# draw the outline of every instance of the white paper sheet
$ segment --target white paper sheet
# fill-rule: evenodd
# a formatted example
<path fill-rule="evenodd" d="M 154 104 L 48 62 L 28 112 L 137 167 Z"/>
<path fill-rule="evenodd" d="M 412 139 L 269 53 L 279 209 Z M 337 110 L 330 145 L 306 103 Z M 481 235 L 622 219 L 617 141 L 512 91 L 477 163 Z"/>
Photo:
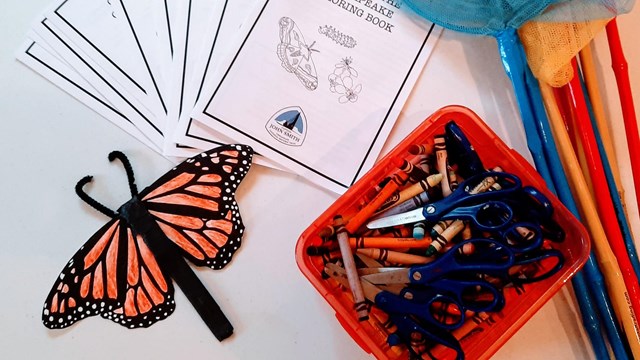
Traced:
<path fill-rule="evenodd" d="M 117 109 L 66 63 L 54 55 L 43 41 L 38 41 L 36 34 L 29 35 L 34 39 L 29 39 L 20 47 L 17 57 L 23 63 L 92 109 L 97 113 L 104 117 L 143 143 L 158 152 L 158 150 L 127 118 L 124 114 Z"/>
<path fill-rule="evenodd" d="M 66 40 L 66 44 L 80 59 L 89 60 L 97 66 L 92 66 L 97 75 L 104 78 L 119 92 L 125 95 L 132 104 L 136 100 L 136 107 L 146 118 L 149 126 L 139 124 L 135 125 L 156 143 L 157 136 L 146 132 L 157 132 L 161 138 L 166 114 L 166 107 L 161 101 L 159 89 L 152 79 L 151 72 L 138 39 L 134 34 L 128 14 L 122 6 L 121 0 L 62 0 L 47 16 L 48 20 Z"/>
<path fill-rule="evenodd" d="M 218 87 L 199 100 L 193 115 L 196 119 L 239 142 L 247 143 L 268 158 L 318 184 L 341 194 L 373 165 L 381 148 L 433 47 L 440 32 L 434 26 L 404 11 L 398 1 L 359 1 L 267 0 L 235 54 Z"/>
<path fill-rule="evenodd" d="M 43 19 L 31 30 L 40 37 L 55 52 L 56 56 L 62 59 L 89 83 L 117 109 L 125 115 L 156 147 L 160 148 L 163 142 L 162 134 L 154 126 L 153 120 L 155 120 L 152 114 L 129 94 L 121 90 L 108 75 L 101 75 L 100 70 L 98 65 L 90 59 L 82 57 L 78 52 L 74 51 L 69 39 L 64 36 L 48 19 Z"/>
<path fill-rule="evenodd" d="M 163 148 L 163 153 L 178 156 L 190 156 L 196 152 L 177 144 L 174 140 L 174 133 L 180 117 L 191 112 L 195 103 L 195 97 L 197 93 L 197 78 L 205 72 L 206 63 L 200 59 L 206 55 L 206 50 L 214 41 L 225 4 L 225 0 L 186 0 L 174 23 L 174 42 L 175 54 L 172 66 L 172 91 L 169 115 L 164 126 L 165 132 L 165 142 Z"/>
<path fill-rule="evenodd" d="M 159 98 L 165 114 L 166 112 L 166 104 L 171 93 L 171 86 L 169 73 L 172 61 L 172 50 L 168 18 L 170 14 L 168 4 L 165 0 L 120 0 L 120 4 L 129 22 L 134 37 L 138 44 L 154 88 Z"/>
<path fill-rule="evenodd" d="M 235 51 L 232 47 L 238 43 L 237 39 L 243 37 L 248 29 L 242 31 L 242 25 L 248 22 L 252 24 L 258 10 L 263 4 L 265 0 L 225 0 L 220 21 L 214 37 L 208 39 L 208 43 L 202 46 L 204 51 L 197 59 L 199 63 L 197 67 L 196 75 L 192 80 L 190 88 L 192 92 L 187 95 L 194 105 L 202 94 L 213 91 L 222 77 L 223 72 L 232 59 L 230 57 Z M 174 143 L 189 146 L 195 149 L 207 149 L 229 141 L 230 139 L 201 124 L 194 121 L 191 117 L 191 112 L 182 114 L 176 127 L 174 138 Z"/>

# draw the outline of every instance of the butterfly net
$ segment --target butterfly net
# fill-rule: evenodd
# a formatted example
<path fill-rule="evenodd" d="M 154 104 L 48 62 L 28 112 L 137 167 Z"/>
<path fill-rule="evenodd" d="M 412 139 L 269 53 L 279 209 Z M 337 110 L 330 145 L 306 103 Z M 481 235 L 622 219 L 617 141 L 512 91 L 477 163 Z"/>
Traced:
<path fill-rule="evenodd" d="M 571 61 L 606 25 L 610 19 L 620 14 L 629 12 L 633 7 L 635 0 L 574 0 L 551 5 L 545 12 L 531 21 L 524 24 L 519 30 L 520 39 L 525 48 L 529 65 L 535 76 L 540 80 L 554 87 L 559 87 L 568 83 L 573 78 L 573 71 Z"/>
<path fill-rule="evenodd" d="M 439 25 L 452 30 L 479 35 L 495 35 L 506 28 L 518 29 L 522 42 L 525 47 L 530 68 L 537 78 L 553 86 L 563 86 L 573 77 L 570 60 L 600 32 L 610 18 L 629 12 L 636 0 L 406 0 L 406 4 L 419 15 Z"/>
<path fill-rule="evenodd" d="M 550 5 L 567 0 L 436 0 L 406 0 L 407 5 L 421 16 L 445 28 L 472 34 L 485 35 L 493 35 L 502 30 L 511 28 L 517 29 L 525 22 L 538 15 Z"/>

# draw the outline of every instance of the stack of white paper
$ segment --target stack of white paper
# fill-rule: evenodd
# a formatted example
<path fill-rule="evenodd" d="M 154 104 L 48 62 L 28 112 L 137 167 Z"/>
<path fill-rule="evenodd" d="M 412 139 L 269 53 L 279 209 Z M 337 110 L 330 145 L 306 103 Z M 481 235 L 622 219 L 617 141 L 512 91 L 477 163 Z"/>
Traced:
<path fill-rule="evenodd" d="M 59 0 L 50 8 L 34 26 L 18 56 L 21 61 L 159 153 L 177 160 L 224 143 L 236 142 L 251 145 L 259 154 L 258 163 L 295 172 L 315 183 L 337 192 L 342 193 L 373 165 L 438 36 L 439 29 L 412 14 L 397 0 Z"/>

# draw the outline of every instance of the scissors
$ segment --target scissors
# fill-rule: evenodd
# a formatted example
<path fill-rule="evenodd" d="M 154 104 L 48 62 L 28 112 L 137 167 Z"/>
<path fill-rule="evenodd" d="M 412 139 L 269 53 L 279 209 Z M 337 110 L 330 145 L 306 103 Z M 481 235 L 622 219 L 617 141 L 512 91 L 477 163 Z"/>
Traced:
<path fill-rule="evenodd" d="M 548 198 L 534 187 L 529 186 L 525 186 L 511 198 L 501 200 L 512 206 L 511 207 L 514 211 L 515 217 L 528 220 L 537 223 L 542 231 L 543 237 L 554 242 L 562 242 L 565 237 L 565 232 L 553 218 L 554 210 L 553 206 Z"/>
<path fill-rule="evenodd" d="M 449 347 L 455 351 L 459 360 L 464 358 L 462 349 L 458 341 L 447 329 L 456 329 L 464 323 L 464 311 L 460 311 L 462 315 L 455 323 L 448 326 L 436 319 L 430 310 L 432 309 L 431 305 L 437 302 L 454 301 L 444 295 L 434 297 L 431 303 L 410 300 L 380 289 L 366 280 L 361 280 L 362 287 L 368 300 L 372 301 L 389 316 L 389 321 L 395 325 L 397 330 L 388 336 L 387 341 L 391 346 L 405 344 L 411 349 L 411 345 L 416 339 L 416 335 L 422 339 Z M 348 288 L 349 284 L 345 270 L 337 264 L 328 263 L 325 267 L 325 272 L 332 278 L 342 285 Z"/>
<path fill-rule="evenodd" d="M 427 285 L 445 276 L 486 274 L 504 277 L 515 262 L 515 252 L 507 246 L 494 239 L 477 238 L 464 241 L 458 244 L 431 263 L 372 274 L 362 277 L 375 285 L 386 284 L 402 284 Z M 466 244 L 473 244 L 475 251 L 471 254 L 464 254 L 462 250 Z"/>
<path fill-rule="evenodd" d="M 457 219 L 466 221 L 474 225 L 475 229 L 481 231 L 488 232 L 496 239 L 503 241 L 504 244 L 509 246 L 518 253 L 530 251 L 539 248 L 543 242 L 543 232 L 538 221 L 534 222 L 526 221 L 515 221 L 514 211 L 512 206 L 503 201 L 490 201 L 483 204 L 456 208 L 441 217 L 442 220 Z"/>
<path fill-rule="evenodd" d="M 461 183 L 459 187 L 455 190 L 447 197 L 438 201 L 428 204 L 421 208 L 395 215 L 388 216 L 371 221 L 366 225 L 370 229 L 374 229 L 424 221 L 434 223 L 440 220 L 454 209 L 466 206 L 480 204 L 492 200 L 496 200 L 507 198 L 515 193 L 522 188 L 521 180 L 517 176 L 508 173 L 491 171 L 472 176 Z M 500 184 L 500 188 L 492 191 L 487 191 L 494 182 Z M 506 205 L 499 208 L 510 208 Z M 510 209 L 511 217 L 513 212 Z"/>
<path fill-rule="evenodd" d="M 564 258 L 561 252 L 555 249 L 538 249 L 536 250 L 516 255 L 514 265 L 509 272 L 509 280 L 516 285 L 521 284 L 525 284 L 544 280 L 550 277 L 559 271 L 564 266 Z"/>

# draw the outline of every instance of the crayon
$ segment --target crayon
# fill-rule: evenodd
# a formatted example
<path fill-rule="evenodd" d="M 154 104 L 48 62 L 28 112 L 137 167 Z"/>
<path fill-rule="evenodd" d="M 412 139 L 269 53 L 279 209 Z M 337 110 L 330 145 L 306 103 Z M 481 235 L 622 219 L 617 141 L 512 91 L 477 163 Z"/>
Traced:
<path fill-rule="evenodd" d="M 365 249 L 357 249 L 356 252 L 364 255 L 379 261 L 386 261 L 399 264 L 411 265 L 416 264 L 424 264 L 432 262 L 435 259 L 422 256 L 404 253 L 382 249 L 370 248 Z"/>
<path fill-rule="evenodd" d="M 447 148 L 446 150 L 445 136 L 441 135 L 437 135 L 434 140 L 435 141 L 434 145 L 436 157 L 436 165 L 438 173 L 442 174 L 443 178 L 440 184 L 441 185 L 442 193 L 444 197 L 448 196 L 452 192 L 449 184 L 448 173 Z"/>
<path fill-rule="evenodd" d="M 391 177 L 387 177 L 380 181 L 380 182 L 369 189 L 367 191 L 363 197 L 360 202 L 360 208 L 364 207 L 367 203 L 371 201 L 384 187 L 389 181 L 390 181 Z"/>
<path fill-rule="evenodd" d="M 487 313 L 481 312 L 469 317 L 461 327 L 452 331 L 452 335 L 461 342 L 465 339 L 485 321 L 490 321 L 490 317 Z M 440 344 L 438 344 L 433 348 L 432 353 L 435 358 L 446 358 L 443 353 L 447 352 L 447 353 L 451 351 L 451 349 Z"/>
<path fill-rule="evenodd" d="M 423 170 L 426 174 L 430 174 L 430 156 L 428 155 L 416 155 L 412 160 L 411 158 L 411 163 Z"/>
<path fill-rule="evenodd" d="M 338 246 L 334 243 L 335 244 L 323 245 L 311 245 L 307 247 L 306 251 L 307 255 L 312 256 L 319 256 L 324 254 L 328 254 L 336 250 L 338 250 Z"/>
<path fill-rule="evenodd" d="M 423 192 L 407 200 L 378 213 L 370 219 L 373 220 L 379 218 L 397 214 L 409 211 L 423 206 L 429 202 L 429 195 L 427 192 Z"/>
<path fill-rule="evenodd" d="M 411 340 L 410 341 L 410 345 L 413 350 L 417 356 L 422 357 L 426 353 L 428 348 L 427 345 L 426 341 L 424 337 L 421 333 L 417 332 L 412 332 L 410 336 Z"/>
<path fill-rule="evenodd" d="M 420 240 L 413 238 L 378 237 L 350 237 L 349 241 L 351 248 L 355 249 L 366 248 L 379 248 L 396 249 L 403 248 L 407 249 L 414 248 L 427 248 L 431 243 L 431 239 L 426 239 Z"/>
<path fill-rule="evenodd" d="M 429 175 L 423 171 L 420 167 L 416 166 L 410 162 L 405 159 L 394 159 L 393 164 L 408 175 L 408 181 L 411 183 L 415 183 L 424 179 Z"/>
<path fill-rule="evenodd" d="M 388 316 L 381 311 L 372 312 L 369 321 L 376 330 L 380 333 L 387 337 L 397 331 L 397 327 L 390 321 Z M 391 351 L 398 357 L 402 355 L 403 351 L 402 346 L 398 345 L 390 345 L 387 343 L 389 346 Z"/>
<path fill-rule="evenodd" d="M 393 227 L 376 229 L 366 229 L 368 230 L 361 235 L 367 237 L 395 237 L 402 238 L 411 237 L 412 233 L 410 228 L 406 226 L 401 226 L 397 227 Z"/>
<path fill-rule="evenodd" d="M 368 310 L 364 294 L 357 271 L 352 251 L 349 245 L 349 241 L 348 234 L 341 216 L 338 215 L 334 217 L 334 228 L 335 226 L 339 246 L 347 276 L 354 300 L 354 307 L 356 311 L 358 320 L 363 321 L 368 319 Z"/>
<path fill-rule="evenodd" d="M 418 222 L 413 225 L 413 237 L 417 239 L 423 239 L 425 236 L 425 228 L 426 226 L 424 222 Z"/>
<path fill-rule="evenodd" d="M 428 143 L 426 144 L 413 144 L 409 146 L 408 151 L 411 155 L 428 155 L 432 154 L 434 148 L 433 144 Z"/>
<path fill-rule="evenodd" d="M 335 234 L 335 230 L 333 226 L 329 225 L 328 225 L 324 227 L 318 232 L 318 236 L 322 238 L 323 240 L 323 242 L 328 238 L 334 235 Z"/>
<path fill-rule="evenodd" d="M 323 253 L 320 255 L 324 264 L 330 263 L 334 263 L 342 260 L 341 255 L 342 257 L 342 255 L 339 250 L 335 250 L 327 253 Z"/>
<path fill-rule="evenodd" d="M 430 233 L 431 237 L 436 237 L 441 234 L 444 230 L 452 224 L 455 220 L 451 219 L 447 220 L 441 220 L 436 223 L 432 228 Z"/>
<path fill-rule="evenodd" d="M 408 175 L 404 172 L 398 172 L 392 176 L 390 181 L 386 184 L 380 192 L 354 216 L 349 221 L 346 225 L 347 232 L 354 234 L 387 199 L 407 181 Z"/>
<path fill-rule="evenodd" d="M 429 176 L 424 179 L 414 183 L 410 186 L 387 199 L 373 215 L 376 215 L 387 210 L 396 206 L 406 201 L 411 199 L 419 194 L 428 192 L 431 188 L 441 182 L 444 177 L 440 174 L 435 174 Z"/>
<path fill-rule="evenodd" d="M 425 252 L 426 256 L 432 256 L 436 254 L 441 250 L 459 233 L 466 227 L 465 221 L 460 220 L 456 220 L 441 233 L 432 238 L 432 242 Z"/>
<path fill-rule="evenodd" d="M 469 223 L 466 223 L 464 228 L 461 233 L 461 236 L 463 240 L 467 240 L 472 238 L 472 236 L 473 236 L 471 227 Z"/>
<path fill-rule="evenodd" d="M 449 165 L 448 170 L 448 172 L 449 184 L 452 191 L 455 191 L 457 188 L 459 184 L 458 182 L 458 178 L 456 173 Z"/>

